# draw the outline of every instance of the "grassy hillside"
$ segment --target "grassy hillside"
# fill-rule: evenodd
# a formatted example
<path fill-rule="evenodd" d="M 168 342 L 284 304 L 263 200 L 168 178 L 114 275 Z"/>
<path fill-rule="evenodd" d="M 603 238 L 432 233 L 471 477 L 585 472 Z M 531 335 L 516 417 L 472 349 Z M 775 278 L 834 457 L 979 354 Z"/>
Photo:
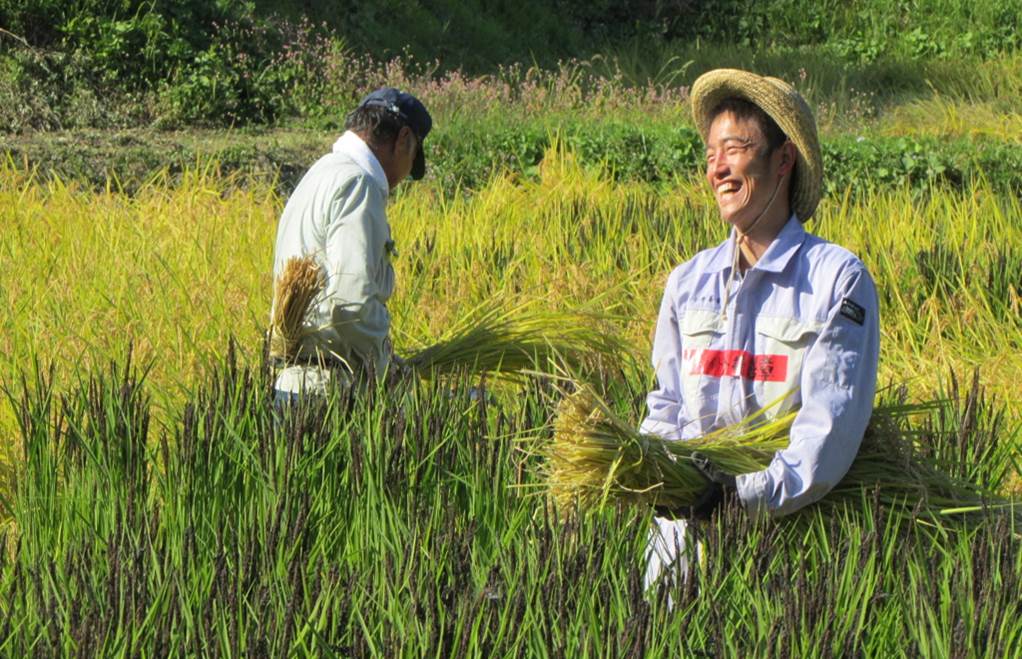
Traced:
<path fill-rule="evenodd" d="M 524 69 L 553 70 L 562 61 L 597 61 L 597 74 L 637 87 L 681 88 L 708 67 L 737 64 L 771 73 L 782 68 L 787 79 L 798 79 L 805 69 L 827 101 L 855 99 L 862 112 L 896 97 L 927 95 L 932 86 L 943 94 L 948 71 L 969 96 L 986 83 L 983 63 L 1014 57 L 1022 30 L 1019 0 L 986 0 L 970 4 L 931 0 L 892 4 L 875 0 L 847 3 L 776 0 L 761 3 L 692 1 L 611 3 L 562 0 L 556 2 L 490 3 L 404 0 L 379 3 L 290 3 L 127 1 L 80 0 L 72 3 L 8 0 L 0 4 L 0 126 L 7 130 L 107 127 L 265 124 L 283 121 L 337 119 L 365 89 L 415 73 L 420 79 L 441 81 L 451 74 L 515 79 Z M 838 113 L 844 115 L 848 107 L 839 101 Z"/>

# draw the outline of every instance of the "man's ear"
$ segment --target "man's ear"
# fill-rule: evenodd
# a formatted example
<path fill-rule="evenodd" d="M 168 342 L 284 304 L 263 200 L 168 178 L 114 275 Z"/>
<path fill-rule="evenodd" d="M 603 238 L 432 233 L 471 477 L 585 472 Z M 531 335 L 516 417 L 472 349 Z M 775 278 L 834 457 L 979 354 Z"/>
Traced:
<path fill-rule="evenodd" d="M 402 151 L 411 151 L 414 145 L 415 136 L 411 128 L 407 125 L 401 127 L 394 143 L 401 146 Z"/>
<path fill-rule="evenodd" d="M 796 162 L 797 150 L 793 142 L 787 139 L 780 147 L 781 157 L 779 169 L 779 174 L 783 176 L 791 172 L 794 168 Z"/>

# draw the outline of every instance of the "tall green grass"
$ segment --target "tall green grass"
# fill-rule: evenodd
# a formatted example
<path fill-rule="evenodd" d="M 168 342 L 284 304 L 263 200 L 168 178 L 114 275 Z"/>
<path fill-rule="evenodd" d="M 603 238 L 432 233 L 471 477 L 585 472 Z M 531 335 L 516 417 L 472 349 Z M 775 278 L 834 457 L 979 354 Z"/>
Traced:
<path fill-rule="evenodd" d="M 122 363 L 75 382 L 44 372 L 11 390 L 24 460 L 15 490 L 6 501 L 15 518 L 0 556 L 0 651 L 8 655 L 112 655 L 521 656 L 745 654 L 754 656 L 848 654 L 1010 655 L 1022 638 L 1017 590 L 1022 580 L 1018 533 L 1005 516 L 966 525 L 913 518 L 911 506 L 901 511 L 882 506 L 874 491 L 824 514 L 818 508 L 779 522 L 758 521 L 730 508 L 698 530 L 708 559 L 688 579 L 643 593 L 641 560 L 651 511 L 626 507 L 562 519 L 534 493 L 540 477 L 532 446 L 550 416 L 553 388 L 536 378 L 511 396 L 470 397 L 471 380 L 417 381 L 327 399 L 275 414 L 268 373 L 231 355 L 207 372 L 173 422 L 158 430 L 151 426 L 148 387 L 140 370 Z M 985 432 L 1011 438 L 990 406 L 978 406 L 965 423 L 925 421 L 926 447 L 945 454 L 969 453 Z M 614 384 L 614 397 L 634 420 L 645 384 L 628 377 Z"/>

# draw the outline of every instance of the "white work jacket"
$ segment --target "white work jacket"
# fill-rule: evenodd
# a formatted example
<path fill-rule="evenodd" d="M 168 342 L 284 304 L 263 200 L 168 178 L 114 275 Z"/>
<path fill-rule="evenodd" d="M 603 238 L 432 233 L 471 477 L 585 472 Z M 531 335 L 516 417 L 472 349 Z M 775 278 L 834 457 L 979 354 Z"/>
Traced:
<path fill-rule="evenodd" d="M 652 354 L 658 387 L 647 396 L 648 414 L 640 430 L 672 439 L 691 439 L 732 424 L 790 394 L 765 415 L 771 418 L 797 408 L 788 446 L 777 452 L 766 470 L 737 476 L 738 495 L 747 509 L 780 515 L 794 511 L 823 497 L 847 472 L 856 455 L 872 411 L 875 390 L 879 342 L 878 303 L 874 283 L 861 261 L 847 250 L 807 233 L 793 214 L 759 261 L 742 275 L 736 273 L 729 296 L 724 295 L 736 248 L 734 236 L 719 246 L 702 252 L 670 273 L 659 313 Z"/>
<path fill-rule="evenodd" d="M 338 139 L 331 152 L 318 160 L 303 177 L 289 199 L 279 222 L 274 259 L 274 278 L 279 277 L 288 259 L 294 256 L 314 255 L 326 276 L 325 290 L 305 319 L 306 337 L 302 342 L 301 353 L 308 355 L 325 354 L 348 361 L 359 360 L 382 374 L 390 359 L 389 329 L 390 319 L 386 304 L 394 290 L 394 271 L 390 263 L 393 244 L 386 214 L 389 187 L 384 171 L 373 153 L 361 138 L 349 131 Z M 321 389 L 329 378 L 328 371 L 311 366 L 293 366 L 284 369 L 277 379 L 277 389 L 297 393 L 303 389 Z"/>

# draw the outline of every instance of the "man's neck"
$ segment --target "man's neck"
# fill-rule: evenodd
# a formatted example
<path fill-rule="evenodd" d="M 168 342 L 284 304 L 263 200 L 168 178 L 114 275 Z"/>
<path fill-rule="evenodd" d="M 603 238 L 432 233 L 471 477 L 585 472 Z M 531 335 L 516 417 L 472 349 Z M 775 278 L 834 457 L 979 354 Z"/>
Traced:
<path fill-rule="evenodd" d="M 363 141 L 385 171 L 388 169 L 389 159 L 388 160 L 389 153 L 378 144 L 370 139 L 367 135 L 356 133 Z"/>
<path fill-rule="evenodd" d="M 738 230 L 738 245 L 741 251 L 740 267 L 742 272 L 754 266 L 767 250 L 783 228 L 790 217 L 790 210 L 785 203 L 774 211 L 763 217 L 750 228 L 748 234 Z"/>
<path fill-rule="evenodd" d="M 362 168 L 366 170 L 385 192 L 389 195 L 391 188 L 389 177 L 376 149 L 363 135 L 353 131 L 346 131 L 337 141 L 334 146 L 334 151 L 342 150 L 353 156 Z"/>

